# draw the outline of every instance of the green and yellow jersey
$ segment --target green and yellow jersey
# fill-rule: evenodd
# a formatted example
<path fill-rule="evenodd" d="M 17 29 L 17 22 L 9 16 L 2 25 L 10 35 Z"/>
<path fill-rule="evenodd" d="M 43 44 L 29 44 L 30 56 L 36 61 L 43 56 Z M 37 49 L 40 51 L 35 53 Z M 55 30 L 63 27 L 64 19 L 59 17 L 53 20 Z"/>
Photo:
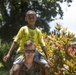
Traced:
<path fill-rule="evenodd" d="M 21 27 L 18 33 L 14 39 L 14 42 L 17 42 L 19 44 L 19 48 L 18 48 L 17 52 L 23 52 L 24 44 L 27 40 L 32 40 L 36 45 L 40 44 L 41 46 L 45 46 L 45 43 L 43 39 L 42 32 L 36 27 L 35 29 L 31 29 L 27 26 L 22 26 L 24 27 Z"/>

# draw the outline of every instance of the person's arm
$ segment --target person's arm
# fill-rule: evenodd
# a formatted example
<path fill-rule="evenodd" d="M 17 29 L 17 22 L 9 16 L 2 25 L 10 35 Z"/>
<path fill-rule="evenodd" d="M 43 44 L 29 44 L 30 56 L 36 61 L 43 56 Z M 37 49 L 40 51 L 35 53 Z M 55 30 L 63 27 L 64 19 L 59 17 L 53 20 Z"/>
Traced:
<path fill-rule="evenodd" d="M 50 64 L 50 58 L 48 56 L 47 52 L 47 48 L 46 48 L 44 39 L 43 38 L 42 33 L 39 29 L 38 34 L 38 36 L 39 42 L 45 55 L 46 57 L 46 61 L 47 59 L 48 64 Z"/>
<path fill-rule="evenodd" d="M 40 46 L 41 46 L 44 53 L 46 57 L 47 60 L 48 58 L 48 56 L 46 50 L 47 50 L 45 44 L 45 42 L 43 38 L 42 33 L 39 29 L 37 29 L 38 35 L 38 40 L 40 44 Z"/>
<path fill-rule="evenodd" d="M 42 49 L 43 50 L 46 57 L 46 59 L 49 65 L 51 65 L 52 64 L 49 57 L 48 58 L 47 50 L 45 46 L 43 46 Z"/>
<path fill-rule="evenodd" d="M 46 53 L 47 50 L 45 46 L 43 46 L 42 49 L 43 50 L 47 60 L 49 59 L 47 52 Z"/>
<path fill-rule="evenodd" d="M 23 28 L 24 27 L 20 28 L 20 29 L 18 33 L 14 39 L 14 40 L 6 56 L 4 56 L 3 60 L 6 62 L 15 48 L 19 43 L 23 35 L 23 31 L 24 33 Z"/>
<path fill-rule="evenodd" d="M 17 43 L 15 42 L 13 42 L 7 54 L 8 55 L 5 55 L 3 59 L 5 63 L 6 61 L 7 63 L 7 61 L 9 58 L 11 54 L 17 45 Z"/>

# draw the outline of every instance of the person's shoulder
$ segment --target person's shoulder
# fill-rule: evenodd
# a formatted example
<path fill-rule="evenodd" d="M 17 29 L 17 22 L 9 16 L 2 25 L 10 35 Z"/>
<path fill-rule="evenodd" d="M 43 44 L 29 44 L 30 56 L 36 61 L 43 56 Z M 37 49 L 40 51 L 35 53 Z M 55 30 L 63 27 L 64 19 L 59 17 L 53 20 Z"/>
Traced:
<path fill-rule="evenodd" d="M 42 30 L 37 27 L 36 29 L 37 33 L 41 36 L 42 32 Z"/>
<path fill-rule="evenodd" d="M 26 29 L 27 27 L 28 26 L 23 26 L 19 29 Z"/>
<path fill-rule="evenodd" d="M 37 26 L 36 28 L 37 32 L 41 32 L 41 31 Z"/>
<path fill-rule="evenodd" d="M 43 72 L 41 65 L 37 62 L 34 61 L 33 66 L 34 64 L 34 69 L 39 71 L 38 74 L 40 72 L 42 75 L 42 70 Z"/>
<path fill-rule="evenodd" d="M 27 28 L 27 26 L 23 26 L 20 28 Z"/>

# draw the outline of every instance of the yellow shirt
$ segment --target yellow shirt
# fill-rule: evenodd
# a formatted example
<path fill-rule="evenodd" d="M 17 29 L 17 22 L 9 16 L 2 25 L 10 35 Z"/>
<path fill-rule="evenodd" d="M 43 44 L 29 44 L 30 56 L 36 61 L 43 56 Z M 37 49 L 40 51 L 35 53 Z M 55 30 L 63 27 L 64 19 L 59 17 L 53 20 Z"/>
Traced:
<path fill-rule="evenodd" d="M 22 27 L 21 27 L 17 35 L 14 39 L 14 41 L 18 43 L 19 44 L 19 48 L 18 48 L 17 52 L 23 52 L 24 44 L 27 40 L 32 40 L 36 45 L 40 44 L 41 46 L 45 46 L 45 41 L 44 43 L 43 37 L 41 31 L 37 28 L 33 29 L 35 30 L 28 28 L 28 26 L 24 26 Z"/>

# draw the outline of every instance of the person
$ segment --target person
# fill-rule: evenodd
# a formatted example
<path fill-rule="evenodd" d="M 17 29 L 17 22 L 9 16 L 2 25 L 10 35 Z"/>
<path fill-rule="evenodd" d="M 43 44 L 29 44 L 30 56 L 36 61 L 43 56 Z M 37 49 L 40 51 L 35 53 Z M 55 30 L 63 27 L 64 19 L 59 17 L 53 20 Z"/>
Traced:
<path fill-rule="evenodd" d="M 48 63 L 50 64 L 50 62 L 49 58 L 47 54 L 45 43 L 43 39 L 43 37 L 41 31 L 36 27 L 35 26 L 36 20 L 37 22 L 37 17 L 35 11 L 31 10 L 29 10 L 26 14 L 25 20 L 28 22 L 28 25 L 21 27 L 18 33 L 14 39 L 14 40 L 6 56 L 4 56 L 3 60 L 6 62 L 15 48 L 16 48 L 18 44 L 19 46 L 18 50 L 17 48 L 17 53 L 15 61 L 13 63 L 13 75 L 18 75 L 19 71 L 19 70 L 21 67 L 22 63 L 24 59 L 22 58 L 24 58 L 23 53 L 24 43 L 28 40 L 32 40 L 36 45 L 36 47 L 39 43 L 40 45 L 41 46 L 44 53 L 46 57 L 47 62 L 44 60 L 42 56 L 38 57 L 40 54 L 36 52 L 35 55 L 35 60 L 44 64 L 45 66 L 45 70 L 48 74 L 49 71 L 47 71 L 49 66 Z"/>
<path fill-rule="evenodd" d="M 36 50 L 36 45 L 30 40 L 29 40 L 25 42 L 24 45 L 24 59 L 25 59 L 19 73 L 19 75 L 28 75 L 26 74 L 31 75 L 45 75 L 44 71 L 43 73 L 43 69 L 36 61 L 35 63 L 34 58 Z"/>

